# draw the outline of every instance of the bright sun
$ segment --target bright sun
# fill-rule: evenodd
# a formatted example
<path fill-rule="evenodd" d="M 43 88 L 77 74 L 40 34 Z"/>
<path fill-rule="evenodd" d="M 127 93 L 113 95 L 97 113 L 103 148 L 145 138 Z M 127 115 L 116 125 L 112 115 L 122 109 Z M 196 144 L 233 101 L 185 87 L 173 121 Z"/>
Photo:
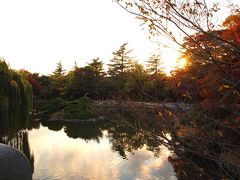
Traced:
<path fill-rule="evenodd" d="M 165 48 L 162 52 L 162 56 L 163 62 L 162 66 L 163 70 L 166 74 L 167 76 L 171 76 L 171 71 L 176 70 L 174 69 L 184 68 L 186 64 L 186 60 L 183 58 L 180 59 L 180 53 L 176 51 L 169 48 Z"/>

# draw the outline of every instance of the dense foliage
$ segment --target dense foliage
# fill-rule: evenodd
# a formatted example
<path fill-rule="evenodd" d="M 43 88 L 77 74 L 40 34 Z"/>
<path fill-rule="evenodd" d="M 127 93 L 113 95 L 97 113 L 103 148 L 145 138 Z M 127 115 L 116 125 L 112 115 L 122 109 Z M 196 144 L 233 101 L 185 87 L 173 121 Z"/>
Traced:
<path fill-rule="evenodd" d="M 31 84 L 27 81 L 27 78 L 24 73 L 18 72 L 11 70 L 3 59 L 0 59 L 0 114 L 0 123 L 3 125 L 7 123 L 7 124 L 11 124 L 14 126 L 18 123 L 22 124 L 26 126 L 27 122 L 30 112 L 32 109 L 32 88 Z"/>
<path fill-rule="evenodd" d="M 171 88 L 165 86 L 165 83 L 168 78 L 161 67 L 162 61 L 160 55 L 151 56 L 147 62 L 147 68 L 137 62 L 137 60 L 131 57 L 132 50 L 128 50 L 126 42 L 113 53 L 113 57 L 110 64 L 108 64 L 108 69 L 104 72 L 104 63 L 98 58 L 92 59 L 85 67 L 78 67 L 76 63 L 72 69 L 67 74 L 61 64 L 61 62 L 58 63 L 54 72 L 50 76 L 43 75 L 41 76 L 35 72 L 34 74 L 28 73 L 28 78 L 33 87 L 35 97 L 38 99 L 51 99 L 60 97 L 66 100 L 74 100 L 84 96 L 100 100 L 113 99 L 117 97 L 128 98 L 135 100 L 168 100 L 166 99 L 175 100 L 170 96 L 171 92 Z"/>
<path fill-rule="evenodd" d="M 171 139 L 165 136 L 166 141 L 177 149 L 185 149 L 185 151 L 195 156 L 208 160 L 208 165 L 216 167 L 215 176 L 221 179 L 236 179 L 240 176 L 239 172 L 240 166 L 238 153 L 240 148 L 239 143 L 240 138 L 239 129 L 239 119 L 240 115 L 239 96 L 240 87 L 239 85 L 240 53 L 240 17 L 238 4 L 234 4 L 230 1 L 226 1 L 224 5 L 214 2 L 214 3 L 201 0 L 174 1 L 170 0 L 116 0 L 117 3 L 128 12 L 136 16 L 150 32 L 152 38 L 165 37 L 181 47 L 183 56 L 188 62 L 188 66 L 183 70 L 179 70 L 173 73 L 173 77 L 168 83 L 173 89 L 174 95 L 181 100 L 187 100 L 193 103 L 193 108 L 189 111 L 184 111 L 181 113 L 174 111 L 166 111 L 160 112 L 165 128 L 171 132 Z M 216 24 L 214 19 L 218 18 L 223 9 L 231 14 L 224 22 L 222 26 Z M 149 129 L 150 132 L 162 143 L 158 138 L 159 134 L 153 129 Z M 170 116 L 168 120 L 174 119 L 173 123 L 170 121 L 166 121 L 166 115 Z M 189 176 L 185 172 L 183 176 Z M 196 163 L 192 165 L 198 167 Z M 184 37 L 184 42 L 181 41 Z"/>

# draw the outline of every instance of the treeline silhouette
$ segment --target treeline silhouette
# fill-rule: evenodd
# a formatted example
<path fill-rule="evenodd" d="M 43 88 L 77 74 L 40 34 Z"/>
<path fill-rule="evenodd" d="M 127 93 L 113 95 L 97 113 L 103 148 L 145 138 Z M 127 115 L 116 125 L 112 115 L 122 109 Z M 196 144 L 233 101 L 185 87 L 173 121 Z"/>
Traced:
<path fill-rule="evenodd" d="M 35 97 L 45 99 L 50 99 L 60 97 L 69 100 L 77 99 L 83 96 L 89 97 L 93 99 L 111 99 L 115 97 L 128 98 L 135 100 L 145 101 L 150 100 L 166 100 L 173 99 L 172 90 L 167 84 L 168 78 L 161 66 L 162 62 L 160 54 L 151 56 L 148 61 L 146 61 L 147 66 L 146 68 L 131 57 L 132 50 L 127 49 L 127 43 L 123 43 L 117 51 L 113 52 L 113 57 L 110 61 L 110 64 L 107 64 L 109 70 L 104 70 L 104 62 L 99 58 L 92 59 L 86 66 L 80 67 L 75 63 L 72 69 L 68 72 L 65 71 L 60 61 L 54 72 L 47 76 L 43 75 L 41 76 L 37 73 L 32 74 L 26 71 L 30 83 L 32 84 Z"/>

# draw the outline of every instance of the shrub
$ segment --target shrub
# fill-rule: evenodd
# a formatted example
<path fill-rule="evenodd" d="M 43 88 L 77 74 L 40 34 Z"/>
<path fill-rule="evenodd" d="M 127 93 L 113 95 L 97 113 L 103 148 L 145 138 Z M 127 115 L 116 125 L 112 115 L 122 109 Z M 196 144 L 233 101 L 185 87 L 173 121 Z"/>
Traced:
<path fill-rule="evenodd" d="M 44 114 L 53 114 L 53 113 L 58 111 L 62 109 L 66 106 L 66 101 L 61 98 L 56 98 L 49 100 L 44 106 L 43 108 Z"/>
<path fill-rule="evenodd" d="M 67 105 L 64 110 L 66 117 L 66 118 L 71 119 L 86 119 L 91 118 L 95 116 L 92 112 L 91 109 L 93 105 L 93 104 L 92 100 L 86 97 L 81 97 L 80 99 L 72 101 L 70 101 Z"/>

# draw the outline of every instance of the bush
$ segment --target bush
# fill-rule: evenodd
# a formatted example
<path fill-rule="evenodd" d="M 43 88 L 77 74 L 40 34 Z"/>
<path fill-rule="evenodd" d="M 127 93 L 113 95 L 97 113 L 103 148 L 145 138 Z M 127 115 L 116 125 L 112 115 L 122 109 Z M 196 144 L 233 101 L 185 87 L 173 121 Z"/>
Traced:
<path fill-rule="evenodd" d="M 93 104 L 92 100 L 86 97 L 81 97 L 80 99 L 72 101 L 70 101 L 67 105 L 64 110 L 66 118 L 71 119 L 86 119 L 91 118 L 95 116 L 91 111 Z"/>
<path fill-rule="evenodd" d="M 43 108 L 44 114 L 53 114 L 53 113 L 58 111 L 62 109 L 66 106 L 66 101 L 61 98 L 56 98 L 49 100 L 44 106 Z"/>

